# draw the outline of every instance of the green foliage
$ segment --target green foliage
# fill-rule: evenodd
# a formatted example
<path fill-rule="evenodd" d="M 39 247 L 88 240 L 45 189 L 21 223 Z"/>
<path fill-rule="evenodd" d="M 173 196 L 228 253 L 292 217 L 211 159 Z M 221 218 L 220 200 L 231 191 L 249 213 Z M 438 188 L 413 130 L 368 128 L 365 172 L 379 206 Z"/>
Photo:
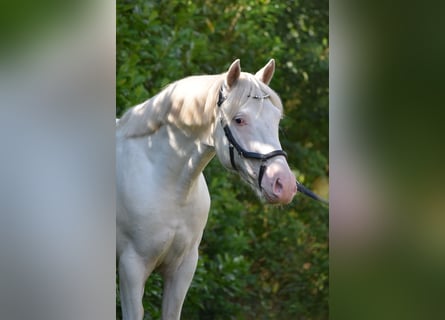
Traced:
<path fill-rule="evenodd" d="M 277 68 L 271 85 L 281 97 L 285 107 L 285 116 L 281 123 L 280 141 L 289 156 L 288 162 L 300 181 L 326 197 L 328 168 L 328 1 L 308 0 L 271 2 L 267 0 L 215 1 L 208 0 L 186 1 L 166 1 L 118 0 L 117 5 L 117 117 L 121 116 L 126 109 L 149 98 L 171 82 L 193 74 L 213 74 L 225 72 L 233 59 L 240 58 L 242 69 L 254 73 L 271 58 L 276 58 Z M 268 206 L 259 202 L 251 190 L 236 176 L 229 173 L 214 159 L 205 171 L 212 199 L 212 205 L 208 222 L 200 248 L 200 257 L 197 270 L 183 307 L 183 319 L 326 319 L 328 314 L 328 209 L 322 205 L 298 195 L 292 204 L 281 207 Z M 162 281 L 159 275 L 152 275 L 147 283 L 144 301 L 147 319 L 159 319 Z"/>

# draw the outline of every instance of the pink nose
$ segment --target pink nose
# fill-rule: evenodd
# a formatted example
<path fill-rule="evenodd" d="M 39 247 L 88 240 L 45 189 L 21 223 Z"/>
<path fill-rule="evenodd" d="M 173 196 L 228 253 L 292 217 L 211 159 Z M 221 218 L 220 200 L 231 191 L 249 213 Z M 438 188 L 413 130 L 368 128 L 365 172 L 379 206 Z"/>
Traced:
<path fill-rule="evenodd" d="M 291 202 L 297 191 L 296 180 L 289 167 L 287 163 L 284 159 L 277 159 L 269 164 L 263 177 L 261 186 L 262 186 L 263 195 L 269 203 L 274 203 L 287 204 Z"/>

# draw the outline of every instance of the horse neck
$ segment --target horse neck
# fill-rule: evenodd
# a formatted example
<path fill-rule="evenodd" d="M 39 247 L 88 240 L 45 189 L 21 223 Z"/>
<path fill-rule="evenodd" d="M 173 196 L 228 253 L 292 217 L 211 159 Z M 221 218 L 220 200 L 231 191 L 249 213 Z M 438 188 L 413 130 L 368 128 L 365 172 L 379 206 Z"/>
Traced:
<path fill-rule="evenodd" d="M 156 174 L 166 185 L 175 186 L 178 199 L 182 201 L 186 201 L 194 189 L 199 176 L 215 154 L 215 148 L 200 140 L 199 136 L 189 135 L 177 127 L 172 125 L 165 125 L 154 134 L 148 137 L 148 143 L 144 143 L 148 156 L 156 169 Z"/>
<path fill-rule="evenodd" d="M 170 185 L 176 185 L 178 189 L 176 194 L 182 194 L 184 199 L 188 197 L 187 193 L 192 191 L 199 176 L 205 167 L 215 154 L 213 143 L 213 134 L 218 93 L 222 83 L 223 79 L 219 74 L 209 76 L 194 76 L 180 80 L 170 85 L 158 94 L 145 102 L 128 110 L 117 124 L 117 138 L 122 139 L 136 140 L 140 142 L 140 147 L 146 150 L 147 157 L 156 169 L 155 174 L 161 182 Z"/>

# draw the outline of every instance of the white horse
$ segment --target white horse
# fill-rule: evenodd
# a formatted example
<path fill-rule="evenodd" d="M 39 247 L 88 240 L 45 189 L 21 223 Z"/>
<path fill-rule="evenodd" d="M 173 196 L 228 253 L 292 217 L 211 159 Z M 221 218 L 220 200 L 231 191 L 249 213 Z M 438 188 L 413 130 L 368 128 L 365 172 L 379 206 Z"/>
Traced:
<path fill-rule="evenodd" d="M 202 171 L 216 153 L 222 165 L 228 169 L 237 171 L 244 181 L 251 185 L 258 195 L 269 203 L 290 203 L 297 191 L 296 181 L 287 163 L 285 152 L 281 150 L 278 134 L 279 121 L 282 116 L 282 104 L 277 94 L 268 86 L 276 67 L 273 59 L 254 75 L 241 71 L 239 60 L 234 61 L 226 73 L 218 75 L 193 76 L 172 83 L 154 97 L 128 110 L 116 124 L 117 249 L 120 291 L 123 318 L 127 320 L 141 320 L 144 312 L 142 302 L 145 282 L 154 269 L 159 270 L 164 280 L 162 308 L 162 319 L 179 319 L 183 303 L 197 265 L 199 244 L 207 221 L 210 205 L 210 197 Z"/>

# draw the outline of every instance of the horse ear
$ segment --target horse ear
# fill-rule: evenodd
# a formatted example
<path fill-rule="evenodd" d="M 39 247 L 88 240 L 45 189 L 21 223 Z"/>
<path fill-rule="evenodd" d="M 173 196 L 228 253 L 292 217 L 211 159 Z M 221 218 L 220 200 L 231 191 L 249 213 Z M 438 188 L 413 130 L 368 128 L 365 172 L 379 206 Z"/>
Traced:
<path fill-rule="evenodd" d="M 232 87 L 236 81 L 237 81 L 240 76 L 241 70 L 240 64 L 240 60 L 238 59 L 234 61 L 229 68 L 226 76 L 225 83 L 228 88 Z"/>
<path fill-rule="evenodd" d="M 275 68 L 275 60 L 273 59 L 271 59 L 264 67 L 257 72 L 255 76 L 261 81 L 267 85 L 269 84 L 273 76 Z"/>

